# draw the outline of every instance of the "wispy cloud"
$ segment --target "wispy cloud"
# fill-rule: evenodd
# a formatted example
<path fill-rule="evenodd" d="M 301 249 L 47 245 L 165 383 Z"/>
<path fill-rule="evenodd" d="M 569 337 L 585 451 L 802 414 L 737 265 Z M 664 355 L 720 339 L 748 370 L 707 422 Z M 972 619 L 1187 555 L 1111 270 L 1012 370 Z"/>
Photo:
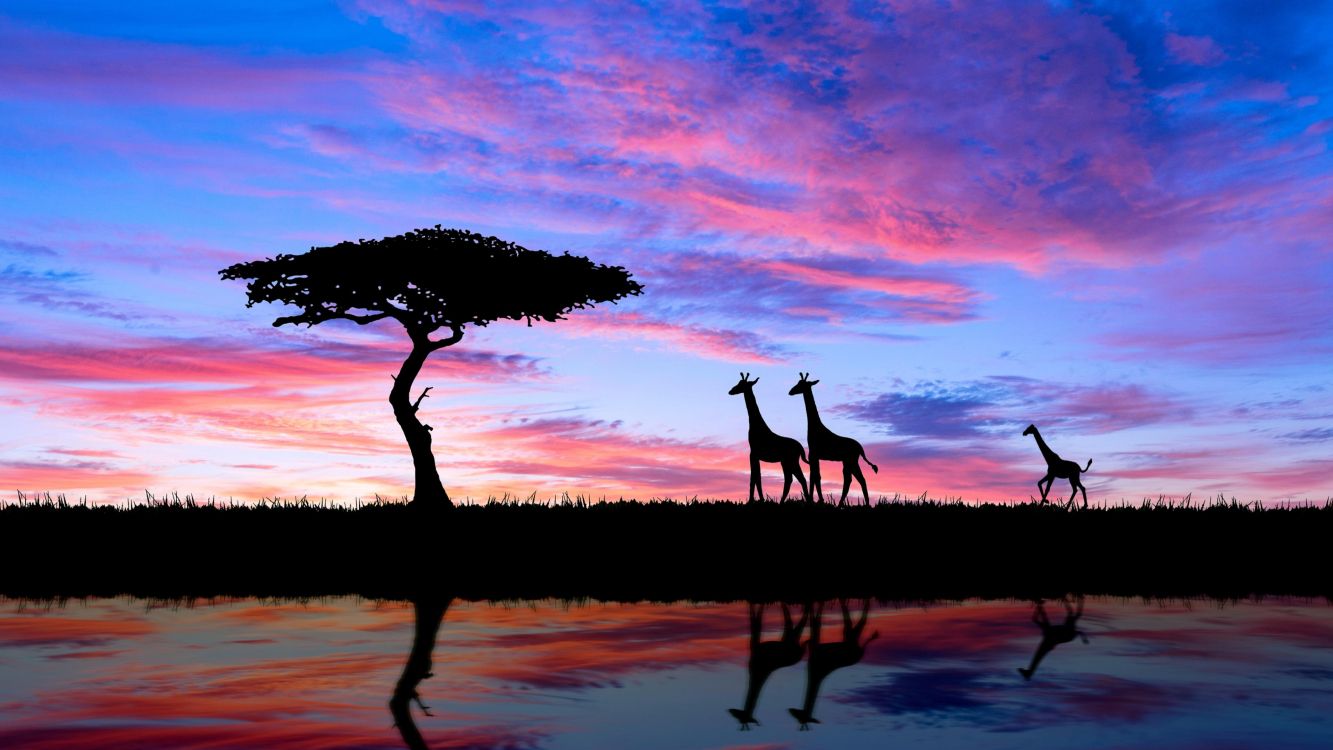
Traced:
<path fill-rule="evenodd" d="M 834 411 L 876 424 L 884 431 L 895 435 L 951 440 L 978 438 L 1001 429 L 1020 429 L 1030 423 L 1059 423 L 1062 429 L 1098 433 L 1189 419 L 1194 410 L 1188 399 L 1176 394 L 1155 392 L 1140 384 L 1101 383 L 1085 385 L 1047 382 L 1031 378 L 1011 376 L 993 376 L 983 380 L 954 383 L 920 383 L 909 390 L 884 392 L 868 399 L 834 407 Z"/>

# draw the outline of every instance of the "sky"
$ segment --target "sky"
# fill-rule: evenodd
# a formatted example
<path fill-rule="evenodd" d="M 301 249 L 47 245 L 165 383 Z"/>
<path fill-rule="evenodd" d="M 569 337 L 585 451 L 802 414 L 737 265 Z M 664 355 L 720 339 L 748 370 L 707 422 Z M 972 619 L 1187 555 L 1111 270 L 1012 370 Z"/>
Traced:
<path fill-rule="evenodd" d="M 808 371 L 824 424 L 865 444 L 871 495 L 1024 501 L 1046 468 L 1025 427 L 1033 422 L 1063 458 L 1094 464 L 1083 480 L 1094 503 L 1178 496 L 1321 501 L 1333 495 L 1333 324 L 1333 5 L 1218 2 L 584 3 L 272 0 L 218 4 L 9 1 L 0 15 L 0 487 L 111 502 L 174 491 L 224 499 L 410 496 L 412 463 L 386 400 L 408 340 L 392 322 L 272 328 L 283 307 L 245 304 L 245 285 L 216 275 L 232 263 L 440 224 L 628 268 L 645 294 L 547 324 L 496 323 L 435 354 L 418 380 L 442 478 L 451 496 L 744 498 L 748 472 L 745 405 L 727 392 L 746 371 L 768 425 L 805 442 L 806 412 L 787 390 Z M 840 491 L 838 465 L 825 464 L 825 489 Z M 780 492 L 781 474 L 768 464 L 765 491 Z"/>

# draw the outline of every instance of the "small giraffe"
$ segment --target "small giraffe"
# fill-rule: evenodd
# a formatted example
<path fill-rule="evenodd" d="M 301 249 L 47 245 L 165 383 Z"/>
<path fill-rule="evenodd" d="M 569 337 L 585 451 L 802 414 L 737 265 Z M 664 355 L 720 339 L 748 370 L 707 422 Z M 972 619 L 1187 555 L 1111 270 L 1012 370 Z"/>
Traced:
<path fill-rule="evenodd" d="M 749 603 L 750 638 L 750 656 L 748 664 L 748 679 L 744 705 L 742 709 L 728 709 L 730 714 L 739 721 L 742 730 L 750 730 L 750 724 L 760 724 L 754 714 L 760 692 L 769 676 L 778 669 L 798 663 L 804 655 L 805 647 L 800 639 L 809 615 L 809 609 L 803 609 L 800 619 L 794 623 L 788 605 L 781 604 L 784 623 L 781 639 L 774 641 L 762 641 L 762 620 L 764 604 Z"/>
<path fill-rule="evenodd" d="M 789 493 L 793 476 L 799 481 L 803 497 L 809 500 L 809 491 L 804 474 L 800 467 L 800 461 L 807 461 L 805 450 L 797 440 L 776 434 L 768 427 L 759 411 L 752 387 L 759 379 L 748 380 L 748 373 L 740 373 L 741 380 L 729 391 L 729 395 L 743 394 L 748 415 L 749 424 L 748 439 L 750 450 L 749 502 L 755 502 L 757 496 L 761 502 L 764 498 L 761 482 L 760 462 L 776 462 L 781 464 L 784 476 L 784 485 L 780 502 L 785 502 Z M 812 465 L 812 476 L 815 471 Z"/>
<path fill-rule="evenodd" d="M 869 600 L 863 600 L 858 621 L 853 623 L 846 599 L 839 598 L 843 623 L 841 642 L 819 643 L 823 603 L 817 604 L 810 625 L 811 638 L 808 642 L 807 683 L 802 708 L 789 708 L 789 713 L 798 721 L 800 730 L 808 730 L 811 723 L 821 723 L 813 714 L 817 695 L 825 678 L 835 670 L 856 664 L 863 658 L 866 647 L 880 635 L 875 630 L 863 643 L 859 639 L 866 624 L 869 608 Z"/>
<path fill-rule="evenodd" d="M 1075 596 L 1076 608 L 1072 606 L 1068 596 L 1062 598 L 1066 614 L 1064 622 L 1058 625 L 1051 624 L 1041 599 L 1036 600 L 1032 620 L 1041 630 L 1042 638 L 1028 668 L 1017 668 L 1025 680 L 1030 680 L 1044 657 L 1058 645 L 1070 642 L 1078 637 L 1086 644 L 1088 640 L 1087 636 L 1077 628 L 1077 623 L 1083 614 L 1084 598 L 1082 594 Z"/>
<path fill-rule="evenodd" d="M 820 502 L 824 502 L 821 483 L 820 461 L 838 461 L 842 463 L 844 484 L 839 506 L 845 505 L 852 477 L 856 478 L 862 490 L 864 503 L 869 506 L 868 492 L 865 479 L 859 465 L 859 460 L 864 459 L 874 472 L 878 472 L 877 466 L 869 461 L 861 444 L 856 440 L 835 434 L 824 425 L 820 419 L 811 389 L 821 381 L 808 379 L 808 373 L 800 373 L 800 381 L 789 390 L 789 395 L 801 394 L 804 398 L 808 427 L 809 461 L 811 476 L 811 482 Z"/>
<path fill-rule="evenodd" d="M 1083 509 L 1087 508 L 1087 497 L 1086 490 L 1080 480 L 1080 474 L 1089 471 L 1092 462 L 1091 458 L 1085 467 L 1081 468 L 1074 462 L 1061 459 L 1045 442 L 1035 426 L 1031 424 L 1024 430 L 1023 435 L 1033 435 L 1048 466 L 1047 474 L 1037 482 L 1042 499 L 1043 504 L 1048 502 L 1047 497 L 1055 478 L 1064 478 L 1069 480 L 1071 485 L 1071 496 L 1065 507 L 1071 507 L 1077 495 L 1081 490 L 1083 499 Z M 814 450 L 812 445 L 812 455 Z"/>

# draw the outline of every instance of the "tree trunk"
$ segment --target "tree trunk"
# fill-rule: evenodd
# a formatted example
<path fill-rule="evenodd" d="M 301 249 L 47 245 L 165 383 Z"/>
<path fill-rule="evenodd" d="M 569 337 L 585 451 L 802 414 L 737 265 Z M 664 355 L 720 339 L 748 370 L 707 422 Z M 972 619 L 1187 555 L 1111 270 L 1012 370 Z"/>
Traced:
<path fill-rule="evenodd" d="M 415 473 L 415 488 L 412 503 L 414 507 L 429 509 L 451 508 L 452 504 L 441 482 L 431 448 L 431 428 L 416 417 L 421 398 L 414 404 L 411 400 L 410 392 L 414 381 L 432 350 L 429 342 L 424 344 L 414 340 L 413 348 L 401 367 L 390 394 L 389 401 L 411 452 Z"/>

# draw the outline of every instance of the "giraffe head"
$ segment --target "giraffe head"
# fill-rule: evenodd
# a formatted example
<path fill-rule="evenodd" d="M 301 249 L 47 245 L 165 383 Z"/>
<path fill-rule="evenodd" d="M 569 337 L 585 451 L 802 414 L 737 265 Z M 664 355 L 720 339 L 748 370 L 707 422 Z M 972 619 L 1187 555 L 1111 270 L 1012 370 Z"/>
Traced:
<path fill-rule="evenodd" d="M 747 379 L 749 374 L 742 372 L 740 375 L 740 381 L 729 390 L 729 395 L 737 395 L 751 391 L 754 384 L 758 382 L 759 378 L 752 380 Z"/>
<path fill-rule="evenodd" d="M 800 380 L 789 390 L 789 395 L 795 395 L 809 393 L 814 385 L 818 384 L 819 380 L 808 380 L 809 373 L 800 373 Z"/>
<path fill-rule="evenodd" d="M 1037 430 L 1034 424 L 1030 424 L 1023 432 L 1024 436 L 1036 434 Z"/>

